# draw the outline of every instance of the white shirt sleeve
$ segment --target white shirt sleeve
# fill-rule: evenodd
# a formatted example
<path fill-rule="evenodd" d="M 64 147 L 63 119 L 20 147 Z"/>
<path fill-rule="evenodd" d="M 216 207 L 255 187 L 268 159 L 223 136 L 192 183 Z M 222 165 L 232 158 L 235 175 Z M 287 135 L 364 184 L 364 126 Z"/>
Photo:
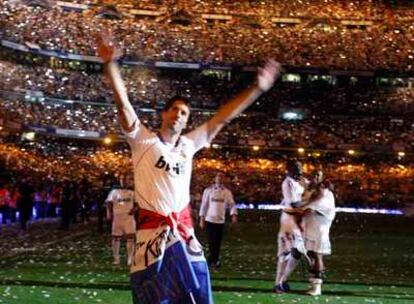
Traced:
<path fill-rule="evenodd" d="M 145 140 L 154 136 L 154 135 L 146 126 L 142 124 L 138 118 L 137 119 L 133 125 L 133 129 L 129 132 L 125 132 L 123 129 L 123 133 L 125 136 L 127 141 L 131 148 L 131 150 L 136 151 L 134 152 L 140 151 L 140 147 L 144 147 L 143 143 L 145 143 Z"/>
<path fill-rule="evenodd" d="M 294 201 L 294 188 L 293 181 L 290 179 L 286 180 L 285 180 L 282 185 L 282 192 L 283 198 L 285 202 L 290 204 L 291 203 Z"/>
<path fill-rule="evenodd" d="M 193 144 L 193 148 L 194 152 L 195 153 L 204 147 L 208 144 L 208 138 L 207 123 L 205 123 L 190 132 L 185 135 L 188 139 L 190 139 Z"/>
<path fill-rule="evenodd" d="M 121 125 L 122 133 L 126 136 L 127 140 L 131 140 L 135 139 L 138 135 L 142 125 L 138 117 L 136 117 L 136 119 L 133 124 L 132 129 L 132 130 L 128 132 L 123 129 Z"/>
<path fill-rule="evenodd" d="M 107 203 L 113 201 L 114 201 L 114 197 L 116 193 L 116 192 L 113 188 L 108 195 L 105 201 Z"/>
<path fill-rule="evenodd" d="M 319 198 L 311 202 L 307 207 L 307 208 L 311 209 L 321 215 L 324 216 L 330 220 L 333 220 L 335 216 L 335 206 L 334 197 L 332 193 L 328 190 L 325 189 L 322 196 Z"/>
<path fill-rule="evenodd" d="M 229 190 L 227 191 L 228 195 L 227 201 L 228 205 L 229 203 L 230 215 L 236 215 L 238 214 L 237 207 L 235 203 L 234 198 L 231 191 Z"/>
<path fill-rule="evenodd" d="M 208 210 L 209 198 L 210 193 L 209 188 L 206 188 L 203 193 L 202 200 L 199 213 L 199 216 L 206 217 L 207 211 Z"/>

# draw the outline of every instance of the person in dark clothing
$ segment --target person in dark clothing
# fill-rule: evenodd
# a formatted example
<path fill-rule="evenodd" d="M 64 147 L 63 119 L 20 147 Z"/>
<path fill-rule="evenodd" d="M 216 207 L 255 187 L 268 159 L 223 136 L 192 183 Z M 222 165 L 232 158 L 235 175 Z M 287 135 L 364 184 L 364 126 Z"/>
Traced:
<path fill-rule="evenodd" d="M 95 185 L 92 190 L 93 194 L 93 198 L 95 202 L 97 216 L 98 218 L 98 231 L 100 234 L 109 233 L 110 231 L 111 226 L 108 222 L 106 218 L 106 213 L 105 200 L 109 193 L 111 189 L 111 185 L 109 181 L 102 180 L 99 184 Z"/>
<path fill-rule="evenodd" d="M 30 180 L 30 178 L 26 177 L 22 179 L 20 183 L 19 188 L 20 197 L 18 201 L 18 208 L 20 215 L 20 220 L 21 228 L 24 232 L 25 231 L 27 230 L 27 221 L 30 220 L 33 210 L 33 202 L 34 188 Z"/>
<path fill-rule="evenodd" d="M 77 202 L 79 205 L 81 219 L 81 223 L 89 222 L 89 217 L 90 207 L 91 205 L 89 191 L 90 191 L 90 187 L 89 183 L 85 180 L 83 180 L 79 186 L 78 188 L 77 195 Z"/>
<path fill-rule="evenodd" d="M 72 211 L 73 207 L 72 205 L 74 200 L 74 196 L 75 196 L 73 183 L 69 182 L 70 181 L 65 181 L 63 185 L 62 192 L 61 213 L 61 222 L 60 229 L 68 231 L 72 216 Z"/>

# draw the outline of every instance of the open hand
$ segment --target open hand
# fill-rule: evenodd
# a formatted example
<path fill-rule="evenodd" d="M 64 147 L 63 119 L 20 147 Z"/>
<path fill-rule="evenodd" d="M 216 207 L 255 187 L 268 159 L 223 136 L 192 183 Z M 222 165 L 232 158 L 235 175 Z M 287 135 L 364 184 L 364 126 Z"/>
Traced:
<path fill-rule="evenodd" d="M 238 221 L 237 215 L 235 214 L 234 213 L 231 217 L 231 225 L 236 225 Z"/>
<path fill-rule="evenodd" d="M 274 84 L 277 79 L 280 75 L 282 68 L 281 64 L 273 59 L 269 59 L 265 64 L 264 66 L 259 68 L 258 71 L 257 77 L 257 81 L 259 88 L 263 91 L 268 91 Z"/>
<path fill-rule="evenodd" d="M 112 36 L 109 32 L 105 31 L 100 31 L 97 35 L 96 39 L 97 45 L 97 51 L 99 56 L 105 64 L 106 63 L 116 61 L 122 54 L 122 52 L 118 49 L 116 47 Z"/>
<path fill-rule="evenodd" d="M 200 221 L 199 225 L 201 230 L 204 230 L 205 228 L 205 222 L 204 218 L 201 218 Z"/>

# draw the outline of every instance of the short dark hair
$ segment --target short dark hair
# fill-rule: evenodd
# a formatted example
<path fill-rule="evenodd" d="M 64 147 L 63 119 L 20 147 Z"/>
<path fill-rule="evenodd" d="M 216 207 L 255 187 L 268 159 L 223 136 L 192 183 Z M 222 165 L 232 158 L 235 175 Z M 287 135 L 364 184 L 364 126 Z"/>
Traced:
<path fill-rule="evenodd" d="M 162 110 L 164 113 L 164 111 L 168 111 L 174 104 L 176 101 L 180 101 L 184 103 L 189 108 L 191 108 L 191 104 L 190 100 L 184 97 L 176 95 L 177 96 L 174 96 L 168 100 L 167 101 L 164 106 Z"/>
<path fill-rule="evenodd" d="M 219 175 L 219 174 L 223 176 L 224 177 L 226 177 L 226 173 L 225 172 L 220 170 L 221 171 L 217 171 L 215 176 Z"/>
<path fill-rule="evenodd" d="M 329 179 L 325 178 L 322 182 L 323 183 L 321 183 L 323 187 L 328 189 L 333 192 L 335 187 L 334 188 L 334 184 Z"/>
<path fill-rule="evenodd" d="M 289 159 L 286 164 L 286 168 L 288 172 L 288 176 L 293 177 L 291 178 L 297 179 L 303 175 L 302 166 L 301 162 L 295 159 Z"/>

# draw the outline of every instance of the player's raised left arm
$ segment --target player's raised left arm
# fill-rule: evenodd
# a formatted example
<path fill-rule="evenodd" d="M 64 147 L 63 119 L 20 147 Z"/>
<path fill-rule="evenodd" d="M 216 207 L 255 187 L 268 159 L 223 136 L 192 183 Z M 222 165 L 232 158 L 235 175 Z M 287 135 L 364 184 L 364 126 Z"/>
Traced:
<path fill-rule="evenodd" d="M 241 113 L 263 94 L 265 92 L 271 89 L 271 88 L 281 73 L 281 64 L 271 59 L 265 63 L 263 67 L 259 68 L 257 75 L 257 81 L 252 85 L 224 104 L 218 111 L 207 123 L 208 141 L 210 142 L 224 126 Z"/>

